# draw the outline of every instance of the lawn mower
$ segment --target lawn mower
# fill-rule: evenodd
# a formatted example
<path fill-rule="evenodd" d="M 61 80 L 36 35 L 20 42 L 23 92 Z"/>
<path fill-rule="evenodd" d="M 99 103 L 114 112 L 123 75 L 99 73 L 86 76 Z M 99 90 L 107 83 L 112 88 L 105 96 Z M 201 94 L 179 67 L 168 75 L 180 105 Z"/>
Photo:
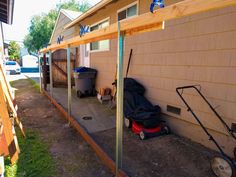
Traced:
<path fill-rule="evenodd" d="M 124 123 L 127 128 L 131 128 L 132 132 L 139 135 L 140 139 L 143 140 L 151 137 L 158 136 L 170 133 L 170 129 L 161 118 L 161 109 L 158 105 L 154 106 L 144 97 L 145 90 L 143 86 L 135 80 L 131 78 L 125 78 L 124 81 L 124 114 L 125 118 L 124 119 Z"/>
<path fill-rule="evenodd" d="M 139 135 L 139 138 L 142 140 L 149 138 L 158 136 L 168 134 L 170 134 L 170 128 L 162 123 L 159 124 L 152 128 L 145 128 L 141 122 L 138 122 L 134 120 L 131 120 L 131 118 L 126 118 L 125 116 L 124 121 L 125 125 L 127 128 L 131 128 L 132 132 L 135 134 Z"/>
<path fill-rule="evenodd" d="M 235 124 L 232 124 L 232 127 L 230 128 L 223 119 L 218 113 L 215 109 L 201 92 L 201 86 L 199 85 L 190 85 L 192 86 L 188 86 L 180 87 L 176 88 L 176 92 L 187 107 L 187 111 L 190 111 L 193 116 L 207 135 L 209 138 L 209 140 L 213 142 L 216 146 L 220 152 L 220 153 L 222 155 L 216 156 L 211 160 L 211 167 L 215 175 L 219 177 L 236 177 L 236 146 L 234 149 L 234 159 L 230 157 L 226 154 L 225 153 L 221 147 L 203 124 L 197 116 L 193 110 L 184 98 L 183 95 L 184 90 L 188 89 L 192 89 L 196 91 L 207 104 L 209 107 L 213 112 L 221 123 L 223 124 L 227 131 L 230 136 L 235 140 L 236 140 L 235 132 L 236 130 Z"/>

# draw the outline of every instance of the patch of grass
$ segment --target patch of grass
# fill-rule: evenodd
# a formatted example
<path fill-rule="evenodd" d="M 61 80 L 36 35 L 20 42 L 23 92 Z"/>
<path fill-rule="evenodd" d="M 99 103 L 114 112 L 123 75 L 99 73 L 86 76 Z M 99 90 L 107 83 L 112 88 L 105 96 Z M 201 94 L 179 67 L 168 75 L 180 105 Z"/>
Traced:
<path fill-rule="evenodd" d="M 13 86 L 15 82 L 16 83 L 18 81 L 9 81 L 10 86 Z"/>
<path fill-rule="evenodd" d="M 37 91 L 40 91 L 40 86 L 37 82 L 32 79 L 28 77 L 27 77 L 30 82 Z"/>
<path fill-rule="evenodd" d="M 27 134 L 25 139 L 19 131 L 18 129 L 17 131 L 18 139 L 21 152 L 20 155 L 19 159 L 17 163 L 13 165 L 10 164 L 10 160 L 8 159 L 5 160 L 5 176 L 8 177 L 51 177 L 55 175 L 55 163 L 48 150 L 48 146 L 42 140 L 37 133 L 31 130 L 27 130 Z"/>

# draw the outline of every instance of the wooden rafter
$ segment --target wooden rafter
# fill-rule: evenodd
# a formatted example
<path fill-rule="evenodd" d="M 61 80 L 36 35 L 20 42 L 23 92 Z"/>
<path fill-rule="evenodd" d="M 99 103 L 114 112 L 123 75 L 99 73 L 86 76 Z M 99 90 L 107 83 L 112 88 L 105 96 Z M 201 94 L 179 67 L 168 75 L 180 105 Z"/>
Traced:
<path fill-rule="evenodd" d="M 168 6 L 164 8 L 155 10 L 153 14 L 149 12 L 128 20 L 122 21 L 120 25 L 121 27 L 121 31 L 123 31 L 125 35 L 133 35 L 138 33 L 157 30 L 163 28 L 163 21 L 165 21 L 195 14 L 207 11 L 226 7 L 236 5 L 236 0 L 185 0 L 178 3 Z M 117 24 L 113 24 L 105 28 L 88 33 L 81 37 L 78 36 L 63 42 L 59 45 L 55 44 L 41 50 L 42 54 L 51 50 L 56 50 L 62 48 L 77 46 L 79 45 L 102 40 L 109 39 L 117 38 Z"/>
<path fill-rule="evenodd" d="M 1 82 L 4 82 L 6 86 L 7 92 L 10 96 L 11 98 L 11 100 L 15 106 L 14 100 L 12 94 L 12 92 L 10 90 L 10 85 L 8 81 L 6 80 L 6 76 L 4 70 L 2 66 L 2 64 L 0 64 L 0 72 L 1 78 L 4 80 Z"/>

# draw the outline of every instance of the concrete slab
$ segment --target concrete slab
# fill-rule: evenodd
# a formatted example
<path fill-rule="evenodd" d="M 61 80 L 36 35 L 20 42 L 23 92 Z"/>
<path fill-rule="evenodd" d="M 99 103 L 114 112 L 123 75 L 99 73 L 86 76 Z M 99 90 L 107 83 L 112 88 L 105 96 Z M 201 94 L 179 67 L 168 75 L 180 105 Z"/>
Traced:
<path fill-rule="evenodd" d="M 89 133 L 93 133 L 110 129 L 115 128 L 116 121 L 115 118 L 115 110 L 112 110 L 107 107 L 109 106 L 103 105 L 98 101 L 96 97 L 94 97 L 78 98 L 74 90 L 72 90 L 72 114 L 77 120 Z M 53 88 L 53 98 L 57 100 L 58 103 L 62 105 L 66 110 L 67 108 L 67 89 L 63 88 Z M 92 119 L 90 120 L 84 120 L 83 117 L 92 117 Z"/>

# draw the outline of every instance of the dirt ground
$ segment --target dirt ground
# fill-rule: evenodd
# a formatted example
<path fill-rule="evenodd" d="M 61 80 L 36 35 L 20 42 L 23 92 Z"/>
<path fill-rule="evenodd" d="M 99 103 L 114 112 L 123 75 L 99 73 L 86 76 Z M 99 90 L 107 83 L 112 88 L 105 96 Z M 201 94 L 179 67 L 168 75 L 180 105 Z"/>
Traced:
<path fill-rule="evenodd" d="M 108 177 L 113 176 L 109 170 L 103 165 L 88 144 L 71 128 L 65 126 L 66 122 L 63 120 L 62 116 L 47 99 L 47 98 L 39 93 L 37 93 L 27 80 L 21 80 L 14 84 L 17 89 L 16 96 L 17 102 L 20 109 L 20 115 L 23 119 L 24 126 L 27 128 L 32 128 L 40 132 L 41 135 L 50 147 L 50 151 L 57 163 L 58 168 L 57 169 L 59 176 L 72 177 Z M 175 135 L 170 135 L 152 138 L 144 141 L 139 140 L 138 136 L 133 134 L 124 127 L 124 143 L 123 147 L 124 151 L 123 158 L 123 169 L 131 177 L 215 177 L 211 170 L 209 162 L 215 152 L 212 151 L 200 145 Z M 91 134 L 92 136 L 103 149 L 115 160 L 115 128 Z"/>
<path fill-rule="evenodd" d="M 123 169 L 129 176 L 134 177 L 215 177 L 210 167 L 210 160 L 214 153 L 208 149 L 198 144 L 194 143 L 189 140 L 179 137 L 175 135 L 169 135 L 158 137 L 153 138 L 141 141 L 138 136 L 134 134 L 126 128 L 124 126 L 123 161 Z M 92 135 L 96 140 L 106 151 L 114 160 L 115 156 L 115 129 L 108 130 L 94 134 Z"/>
<path fill-rule="evenodd" d="M 26 130 L 29 129 L 39 132 L 40 135 L 50 148 L 50 152 L 56 163 L 56 176 L 65 177 L 112 177 L 113 175 L 107 167 L 102 164 L 100 160 L 95 153 L 90 147 L 74 129 L 66 126 L 66 121 L 64 121 L 62 116 L 59 112 L 50 102 L 47 98 L 36 91 L 27 79 L 14 82 L 13 87 L 17 89 L 16 92 L 16 101 L 19 108 L 19 117 L 21 117 L 24 126 Z"/>

